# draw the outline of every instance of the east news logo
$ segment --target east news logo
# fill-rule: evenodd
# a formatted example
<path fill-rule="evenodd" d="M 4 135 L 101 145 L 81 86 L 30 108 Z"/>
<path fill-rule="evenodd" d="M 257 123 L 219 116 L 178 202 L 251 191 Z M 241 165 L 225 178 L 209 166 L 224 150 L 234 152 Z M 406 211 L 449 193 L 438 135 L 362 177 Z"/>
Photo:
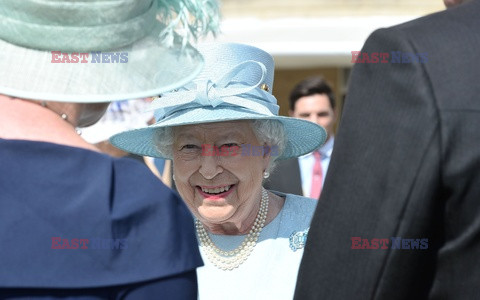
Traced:
<path fill-rule="evenodd" d="M 428 63 L 428 57 L 427 53 L 418 53 L 397 51 L 385 52 L 373 52 L 351 51 L 352 57 L 351 63 L 358 63 L 362 64 L 364 63 L 368 64 L 387 63 L 397 64 L 420 63 Z"/>
<path fill-rule="evenodd" d="M 207 144 L 202 144 L 202 156 L 235 156 L 239 155 L 244 156 L 263 156 L 269 153 L 271 157 L 272 156 L 279 156 L 279 150 L 278 146 L 274 145 L 270 147 L 266 145 L 264 146 L 259 146 L 247 144 L 243 144 L 240 146 L 228 146 L 224 145 L 219 147 L 215 145 Z"/>
<path fill-rule="evenodd" d="M 51 245 L 51 249 L 92 249 L 115 250 L 120 250 L 128 248 L 127 239 L 96 238 L 87 239 L 77 238 L 69 239 L 58 237 L 51 237 L 52 244 Z"/>
<path fill-rule="evenodd" d="M 379 239 L 377 238 L 369 239 L 358 237 L 351 237 L 352 244 L 350 249 L 396 249 L 411 250 L 416 249 L 423 250 L 428 249 L 428 238 L 414 239 L 409 239 L 398 237 L 385 238 Z"/>
<path fill-rule="evenodd" d="M 51 63 L 113 63 L 128 63 L 128 52 L 98 52 L 82 53 L 63 53 L 60 51 L 51 51 L 52 55 Z"/>

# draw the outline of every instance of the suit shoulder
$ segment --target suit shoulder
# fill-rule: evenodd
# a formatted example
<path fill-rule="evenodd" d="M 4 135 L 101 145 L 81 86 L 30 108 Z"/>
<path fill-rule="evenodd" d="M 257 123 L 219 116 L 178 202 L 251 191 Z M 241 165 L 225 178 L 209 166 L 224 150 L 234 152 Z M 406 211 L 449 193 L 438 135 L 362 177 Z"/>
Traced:
<path fill-rule="evenodd" d="M 456 33 L 456 35 L 462 26 L 469 31 L 480 26 L 480 18 L 478 18 L 478 14 L 480 14 L 480 2 L 474 1 L 469 3 L 463 4 L 451 9 L 447 9 L 437 12 L 400 24 L 387 28 L 390 32 L 397 31 L 402 31 L 404 32 L 413 38 L 418 37 L 424 38 L 426 34 L 434 37 L 438 35 L 441 38 L 450 33 Z"/>

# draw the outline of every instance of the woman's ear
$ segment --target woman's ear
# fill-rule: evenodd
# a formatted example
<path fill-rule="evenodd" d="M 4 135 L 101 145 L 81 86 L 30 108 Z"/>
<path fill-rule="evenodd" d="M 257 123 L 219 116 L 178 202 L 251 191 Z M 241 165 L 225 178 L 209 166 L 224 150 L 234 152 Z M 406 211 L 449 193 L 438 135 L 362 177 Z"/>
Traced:
<path fill-rule="evenodd" d="M 269 145 L 265 143 L 263 147 L 263 152 L 264 158 L 267 154 L 272 160 L 272 158 L 275 159 L 275 157 L 279 155 L 279 147 L 276 145 Z"/>
<path fill-rule="evenodd" d="M 265 143 L 264 142 L 263 149 L 263 166 L 264 170 L 267 170 L 270 163 L 270 159 L 272 159 L 271 157 L 273 152 L 272 150 L 272 146 Z"/>

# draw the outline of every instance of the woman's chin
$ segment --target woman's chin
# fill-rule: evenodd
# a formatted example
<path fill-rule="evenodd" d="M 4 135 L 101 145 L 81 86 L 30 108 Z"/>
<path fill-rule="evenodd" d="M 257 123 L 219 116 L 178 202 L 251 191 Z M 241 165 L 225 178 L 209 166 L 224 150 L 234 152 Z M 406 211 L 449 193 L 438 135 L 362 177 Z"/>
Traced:
<path fill-rule="evenodd" d="M 201 207 L 198 209 L 198 213 L 200 217 L 200 221 L 203 223 L 215 224 L 219 224 L 223 223 L 229 219 L 231 217 L 232 213 L 232 208 L 230 207 L 220 207 L 216 206 L 214 207 L 208 206 L 210 207 Z"/>

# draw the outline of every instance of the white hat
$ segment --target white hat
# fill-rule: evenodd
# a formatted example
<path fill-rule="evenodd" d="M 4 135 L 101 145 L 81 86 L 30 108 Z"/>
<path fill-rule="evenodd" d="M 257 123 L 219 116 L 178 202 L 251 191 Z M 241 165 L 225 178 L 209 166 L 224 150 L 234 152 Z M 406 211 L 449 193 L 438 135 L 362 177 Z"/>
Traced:
<path fill-rule="evenodd" d="M 215 31 L 218 24 L 218 6 L 215 0 L 98 0 L 81 1 L 60 0 L 0 0 L 0 93 L 24 99 L 76 102 L 99 102 L 155 96 L 189 82 L 202 70 L 203 60 L 200 54 L 187 42 L 189 38 Z M 173 32 L 182 23 L 184 28 L 182 38 Z"/>

